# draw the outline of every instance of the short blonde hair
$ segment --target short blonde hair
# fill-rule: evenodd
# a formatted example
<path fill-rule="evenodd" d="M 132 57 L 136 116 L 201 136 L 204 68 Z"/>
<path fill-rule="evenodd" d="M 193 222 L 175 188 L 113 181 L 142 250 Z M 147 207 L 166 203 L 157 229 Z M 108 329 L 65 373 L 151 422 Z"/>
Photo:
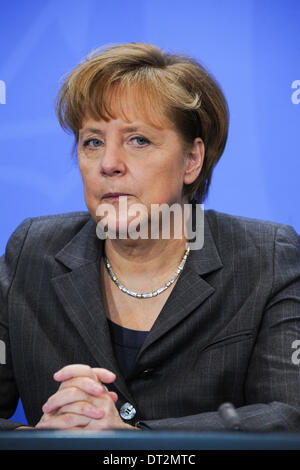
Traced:
<path fill-rule="evenodd" d="M 63 77 L 64 81 L 56 97 L 56 110 L 59 121 L 63 129 L 74 134 L 75 140 L 72 153 L 76 150 L 83 121 L 88 115 L 97 120 L 106 120 L 117 118 L 112 107 L 112 93 L 117 98 L 117 102 L 120 107 L 118 111 L 125 121 L 129 121 L 122 103 L 122 98 L 129 94 L 133 97 L 131 110 L 136 111 L 145 121 L 156 127 L 173 126 L 181 136 L 185 145 L 190 146 L 196 137 L 201 137 L 205 145 L 205 157 L 202 169 L 197 179 L 191 185 L 184 185 L 183 192 L 190 201 L 195 199 L 199 202 L 203 202 L 208 192 L 213 169 L 224 151 L 228 135 L 229 117 L 227 102 L 219 85 L 203 66 L 194 59 L 185 55 L 167 53 L 153 45 L 145 43 L 127 43 L 94 50 L 70 72 Z"/>

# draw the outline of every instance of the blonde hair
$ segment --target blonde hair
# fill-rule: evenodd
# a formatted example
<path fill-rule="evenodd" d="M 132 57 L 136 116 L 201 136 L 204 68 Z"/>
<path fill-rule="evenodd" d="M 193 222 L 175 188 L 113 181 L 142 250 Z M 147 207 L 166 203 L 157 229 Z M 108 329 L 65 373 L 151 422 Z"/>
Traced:
<path fill-rule="evenodd" d="M 214 78 L 194 59 L 185 55 L 169 54 L 153 45 L 145 43 L 127 43 L 94 50 L 70 72 L 63 77 L 64 81 L 56 97 L 56 110 L 59 122 L 63 129 L 74 134 L 73 154 L 77 147 L 80 129 L 85 118 L 89 116 L 97 120 L 107 120 L 116 118 L 112 104 L 112 95 L 116 98 L 119 107 L 118 111 L 124 120 L 128 121 L 122 98 L 127 97 L 133 98 L 131 111 L 136 111 L 143 120 L 156 127 L 173 126 L 181 136 L 185 145 L 191 145 L 196 137 L 201 137 L 205 145 L 205 157 L 202 169 L 198 177 L 192 184 L 184 186 L 183 192 L 191 200 L 195 198 L 202 203 L 208 192 L 213 169 L 224 151 L 228 135 L 229 113 L 226 100 L 220 87 Z"/>

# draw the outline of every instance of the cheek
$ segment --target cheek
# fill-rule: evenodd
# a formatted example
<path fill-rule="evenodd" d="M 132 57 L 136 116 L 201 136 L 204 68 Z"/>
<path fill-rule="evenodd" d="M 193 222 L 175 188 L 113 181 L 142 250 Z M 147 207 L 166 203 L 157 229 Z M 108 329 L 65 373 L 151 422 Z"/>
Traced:
<path fill-rule="evenodd" d="M 173 204 L 175 202 L 179 202 L 181 197 L 182 187 L 183 185 L 181 175 L 177 172 L 172 169 L 168 168 L 161 168 L 161 172 L 156 172 L 149 180 L 144 176 L 143 180 L 145 184 L 143 185 L 144 191 L 147 191 L 147 200 L 151 200 L 152 203 L 162 204 L 165 203 Z"/>
<path fill-rule="evenodd" d="M 89 167 L 88 166 L 81 163 L 79 166 L 80 171 L 83 183 L 85 194 L 89 194 L 92 195 L 93 191 L 96 189 L 97 185 L 97 178 L 95 177 L 96 173 Z"/>
<path fill-rule="evenodd" d="M 172 161 L 167 165 L 161 167 L 159 172 L 155 175 L 154 182 L 155 184 L 158 180 L 160 183 L 160 185 L 164 185 L 166 191 L 177 191 L 183 183 L 183 173 L 182 169 L 176 161 L 172 162 Z"/>
<path fill-rule="evenodd" d="M 182 169 L 177 160 L 175 156 L 175 158 L 168 156 L 167 157 L 163 155 L 161 158 L 161 162 L 154 164 L 148 166 L 143 168 L 143 179 L 145 180 L 149 179 L 153 183 L 159 182 L 163 182 L 167 183 L 167 185 L 175 183 L 180 180 Z"/>

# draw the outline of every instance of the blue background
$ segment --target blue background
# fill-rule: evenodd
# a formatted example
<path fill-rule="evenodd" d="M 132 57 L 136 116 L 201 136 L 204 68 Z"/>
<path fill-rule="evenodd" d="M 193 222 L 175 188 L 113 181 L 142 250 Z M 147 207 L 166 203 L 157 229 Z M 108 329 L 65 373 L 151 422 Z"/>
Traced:
<path fill-rule="evenodd" d="M 300 92 L 292 88 L 292 83 L 300 78 L 300 4 L 299 0 L 151 0 L 104 1 L 100 0 L 54 0 L 0 1 L 0 79 L 6 83 L 6 104 L 0 104 L 0 203 L 1 210 L 0 255 L 4 252 L 7 240 L 18 224 L 27 217 L 86 209 L 79 170 L 71 157 L 72 138 L 61 130 L 54 114 L 54 102 L 61 76 L 70 70 L 92 50 L 104 45 L 138 41 L 156 44 L 170 52 L 186 53 L 195 57 L 211 72 L 221 85 L 229 104 L 231 118 L 228 142 L 223 156 L 215 169 L 209 195 L 204 206 L 228 213 L 291 224 L 300 234 L 299 189 L 300 162 L 299 157 Z M 20 403 L 12 419 L 27 423 Z"/>

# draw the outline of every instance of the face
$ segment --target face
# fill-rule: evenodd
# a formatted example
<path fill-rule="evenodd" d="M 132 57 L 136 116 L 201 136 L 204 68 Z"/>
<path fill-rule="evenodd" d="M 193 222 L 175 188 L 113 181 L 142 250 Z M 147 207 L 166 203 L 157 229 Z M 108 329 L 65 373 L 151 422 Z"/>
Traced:
<path fill-rule="evenodd" d="M 124 197 L 110 197 L 110 193 L 122 193 L 128 195 L 126 200 L 128 209 L 134 204 L 141 204 L 147 209 L 147 214 L 151 214 L 151 204 L 166 204 L 171 205 L 175 203 L 183 204 L 182 190 L 184 183 L 188 184 L 194 181 L 202 168 L 198 160 L 198 172 L 191 154 L 185 155 L 181 136 L 172 128 L 159 129 L 137 119 L 127 122 L 118 117 L 107 122 L 103 120 L 97 121 L 90 118 L 85 119 L 79 132 L 78 151 L 78 161 L 84 187 L 85 201 L 90 212 L 95 221 L 100 220 L 96 213 L 99 205 L 112 204 L 117 208 L 124 201 Z M 117 230 L 125 230 L 130 222 L 128 212 L 118 216 L 118 210 L 116 210 L 118 219 L 116 223 Z"/>

